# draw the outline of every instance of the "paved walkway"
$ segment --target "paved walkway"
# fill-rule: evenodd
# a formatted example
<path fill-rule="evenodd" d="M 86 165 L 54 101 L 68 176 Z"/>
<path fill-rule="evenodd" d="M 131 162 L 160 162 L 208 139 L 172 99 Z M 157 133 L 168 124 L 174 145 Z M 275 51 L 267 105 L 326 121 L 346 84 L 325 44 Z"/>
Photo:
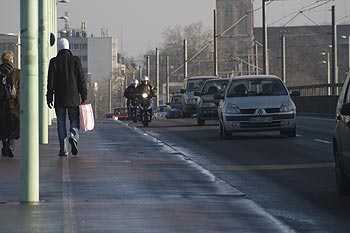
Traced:
<path fill-rule="evenodd" d="M 181 154 L 132 126 L 112 120 L 108 119 L 96 123 L 95 130 L 82 135 L 79 144 L 79 153 L 77 157 L 70 156 L 63 158 L 58 157 L 58 145 L 55 126 L 49 127 L 49 145 L 40 145 L 40 203 L 32 205 L 19 204 L 19 148 L 16 149 L 14 158 L 0 158 L 0 232 L 8 233 L 69 232 L 97 232 L 149 232 L 153 233 L 178 232 L 280 232 L 293 232 L 291 230 L 272 217 L 237 190 L 186 158 Z"/>

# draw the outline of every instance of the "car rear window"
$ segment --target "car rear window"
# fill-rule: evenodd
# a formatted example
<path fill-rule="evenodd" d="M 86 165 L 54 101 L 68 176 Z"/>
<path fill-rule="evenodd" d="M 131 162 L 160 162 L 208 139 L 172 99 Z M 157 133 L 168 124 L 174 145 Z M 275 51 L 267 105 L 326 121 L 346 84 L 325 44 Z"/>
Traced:
<path fill-rule="evenodd" d="M 203 87 L 201 94 L 204 95 L 214 94 L 223 93 L 228 83 L 228 80 L 221 80 L 219 81 L 214 81 L 206 82 L 204 86 Z"/>

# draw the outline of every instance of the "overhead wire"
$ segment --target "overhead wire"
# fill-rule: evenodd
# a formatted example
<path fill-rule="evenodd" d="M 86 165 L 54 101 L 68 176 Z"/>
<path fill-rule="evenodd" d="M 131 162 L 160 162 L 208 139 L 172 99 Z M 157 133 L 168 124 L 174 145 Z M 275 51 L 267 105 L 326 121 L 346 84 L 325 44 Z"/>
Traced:
<path fill-rule="evenodd" d="M 273 25 L 283 20 L 288 17 L 293 16 L 291 15 L 295 14 L 292 19 L 291 19 L 286 23 L 282 26 L 284 27 L 294 20 L 301 12 L 305 11 L 309 11 L 319 7 L 328 3 L 335 0 L 318 0 L 308 5 L 304 6 L 298 10 L 291 13 L 271 23 L 270 25 Z M 320 4 L 319 5 L 318 3 L 322 1 L 326 1 Z M 316 6 L 312 6 L 316 4 L 318 4 L 318 5 Z"/>

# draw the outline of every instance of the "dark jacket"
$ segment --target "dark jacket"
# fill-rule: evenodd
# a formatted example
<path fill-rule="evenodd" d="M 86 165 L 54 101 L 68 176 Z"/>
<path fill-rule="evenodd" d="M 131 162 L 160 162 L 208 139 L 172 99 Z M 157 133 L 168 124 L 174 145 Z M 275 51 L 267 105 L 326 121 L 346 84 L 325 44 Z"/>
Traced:
<path fill-rule="evenodd" d="M 58 52 L 57 56 L 50 60 L 48 75 L 47 90 L 47 102 L 50 103 L 53 101 L 53 95 L 54 97 L 54 107 L 66 107 L 79 106 L 82 101 L 87 100 L 87 90 L 86 83 L 83 70 L 80 59 L 76 56 L 73 56 L 70 50 L 64 49 Z"/>
<path fill-rule="evenodd" d="M 124 97 L 128 99 L 134 99 L 136 96 L 136 89 L 134 85 L 135 84 L 133 84 L 129 85 L 125 90 L 124 93 Z"/>
<path fill-rule="evenodd" d="M 139 97 L 140 95 L 141 97 L 142 93 L 146 93 L 151 97 L 156 97 L 156 92 L 154 88 L 153 89 L 152 85 L 148 84 L 141 83 L 141 84 L 137 86 L 136 92 Z"/>
<path fill-rule="evenodd" d="M 5 63 L 0 65 L 0 72 L 1 80 L 5 80 L 4 81 L 8 87 L 7 88 L 11 89 L 7 97 L 3 96 L 0 100 L 0 139 L 18 139 L 20 135 L 20 97 L 19 93 L 20 87 L 20 69 L 14 68 L 11 64 L 9 67 L 9 63 Z M 11 69 L 7 68 L 11 67 Z"/>

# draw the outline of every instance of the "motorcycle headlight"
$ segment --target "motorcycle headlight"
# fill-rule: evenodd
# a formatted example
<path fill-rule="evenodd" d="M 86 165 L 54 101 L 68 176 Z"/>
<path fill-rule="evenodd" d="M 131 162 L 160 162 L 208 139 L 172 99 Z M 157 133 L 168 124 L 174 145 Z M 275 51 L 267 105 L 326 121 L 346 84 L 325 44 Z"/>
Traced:
<path fill-rule="evenodd" d="M 238 106 L 234 104 L 227 104 L 226 109 L 226 111 L 224 111 L 228 114 L 237 114 L 241 113 L 241 112 Z"/>
<path fill-rule="evenodd" d="M 290 102 L 285 102 L 281 105 L 280 110 L 280 112 L 287 112 L 295 110 L 293 108 L 293 104 Z"/>
<path fill-rule="evenodd" d="M 142 96 L 143 98 L 147 98 L 148 96 L 148 94 L 147 93 L 143 93 Z"/>
<path fill-rule="evenodd" d="M 209 102 L 204 102 L 202 105 L 202 107 L 207 108 L 216 107 L 215 103 Z"/>

